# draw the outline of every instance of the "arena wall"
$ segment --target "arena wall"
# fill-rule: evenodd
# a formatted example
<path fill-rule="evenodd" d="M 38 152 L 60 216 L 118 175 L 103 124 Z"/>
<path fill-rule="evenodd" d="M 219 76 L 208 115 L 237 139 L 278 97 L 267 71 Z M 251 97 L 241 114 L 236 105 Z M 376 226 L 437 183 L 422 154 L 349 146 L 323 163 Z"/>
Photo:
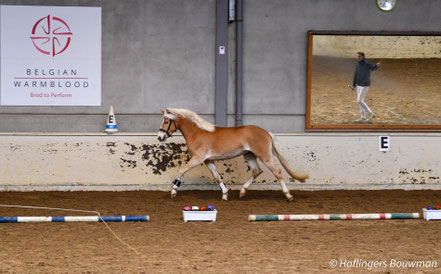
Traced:
<path fill-rule="evenodd" d="M 176 137 L 164 143 L 158 143 L 156 134 L 119 134 L 110 136 L 102 134 L 79 135 L 75 134 L 0 134 L 0 190 L 11 191 L 55 190 L 169 190 L 179 167 L 187 161 L 189 157 L 182 137 Z M 310 178 L 304 183 L 290 180 L 286 172 L 284 172 L 289 188 L 304 190 L 344 189 L 441 189 L 440 172 L 441 161 L 439 154 L 441 147 L 439 134 L 390 134 L 390 152 L 379 152 L 379 134 L 277 134 L 283 153 L 294 170 L 309 174 Z M 231 160 L 217 162 L 217 167 L 225 182 L 231 189 L 238 189 L 251 176 L 242 157 Z M 220 189 L 205 166 L 200 166 L 192 170 L 183 177 L 182 190 L 195 189 Z M 279 190 L 280 186 L 270 172 L 264 167 L 264 172 L 249 189 Z"/>

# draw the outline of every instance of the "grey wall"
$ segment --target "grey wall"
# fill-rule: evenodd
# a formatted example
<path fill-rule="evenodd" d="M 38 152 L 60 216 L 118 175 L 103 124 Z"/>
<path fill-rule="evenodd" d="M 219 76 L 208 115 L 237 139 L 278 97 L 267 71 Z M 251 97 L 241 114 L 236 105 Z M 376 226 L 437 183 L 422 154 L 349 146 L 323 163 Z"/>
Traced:
<path fill-rule="evenodd" d="M 0 107 L 0 131 L 99 132 L 103 130 L 109 106 L 113 103 L 120 131 L 131 132 L 152 132 L 157 130 L 160 118 L 157 114 L 161 108 L 168 106 L 188 108 L 202 114 L 210 121 L 214 121 L 215 0 L 138 0 L 118 1 L 114 0 L 98 1 L 8 1 L 0 0 L 0 4 L 77 5 L 102 6 L 102 107 Z M 304 132 L 306 92 L 307 30 L 440 31 L 441 15 L 441 0 L 400 0 L 392 12 L 386 13 L 379 11 L 374 0 L 244 0 L 244 124 L 256 124 L 274 132 Z M 229 119 L 229 125 L 234 125 L 234 51 L 230 49 Z M 230 27 L 230 38 L 234 39 L 234 28 Z"/>

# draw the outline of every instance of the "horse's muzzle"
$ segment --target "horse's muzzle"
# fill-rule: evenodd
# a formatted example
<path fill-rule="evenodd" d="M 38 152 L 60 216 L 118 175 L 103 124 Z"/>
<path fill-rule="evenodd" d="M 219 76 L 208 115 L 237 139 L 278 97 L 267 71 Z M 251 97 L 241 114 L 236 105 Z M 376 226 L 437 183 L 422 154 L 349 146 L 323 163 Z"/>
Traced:
<path fill-rule="evenodd" d="M 163 142 L 167 139 L 167 136 L 162 132 L 161 131 L 158 135 L 158 141 Z"/>

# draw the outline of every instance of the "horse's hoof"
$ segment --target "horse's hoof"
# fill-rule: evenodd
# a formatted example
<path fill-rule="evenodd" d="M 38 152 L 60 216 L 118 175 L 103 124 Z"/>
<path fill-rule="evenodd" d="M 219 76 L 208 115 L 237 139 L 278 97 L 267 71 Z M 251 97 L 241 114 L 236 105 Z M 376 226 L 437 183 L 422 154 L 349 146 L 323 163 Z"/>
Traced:
<path fill-rule="evenodd" d="M 286 197 L 288 202 L 292 202 L 294 200 L 292 195 L 291 194 L 287 194 Z"/>
<path fill-rule="evenodd" d="M 240 198 L 244 197 L 246 194 L 246 189 L 242 188 L 240 191 Z"/>
<path fill-rule="evenodd" d="M 223 202 L 224 201 L 228 201 L 228 194 L 223 194 L 222 197 Z"/>
<path fill-rule="evenodd" d="M 177 195 L 177 191 L 173 189 L 171 192 L 171 198 L 175 198 Z"/>

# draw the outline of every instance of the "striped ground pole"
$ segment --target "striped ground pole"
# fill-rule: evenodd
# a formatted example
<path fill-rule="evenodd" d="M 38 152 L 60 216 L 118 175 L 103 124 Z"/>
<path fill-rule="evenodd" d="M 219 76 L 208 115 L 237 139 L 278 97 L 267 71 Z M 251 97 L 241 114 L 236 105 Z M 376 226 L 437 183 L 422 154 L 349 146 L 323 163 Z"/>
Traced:
<path fill-rule="evenodd" d="M 101 216 L 101 218 L 98 216 L 34 216 L 12 217 L 0 217 L 0 223 L 17 223 L 40 222 L 103 222 L 101 221 L 110 222 L 145 222 L 149 221 L 149 215 L 140 215 L 138 216 Z"/>
<path fill-rule="evenodd" d="M 289 221 L 312 220 L 370 220 L 399 219 L 416 219 L 420 218 L 419 213 L 374 213 L 370 214 L 315 214 L 307 215 L 309 214 L 287 215 L 249 215 L 249 221 Z"/>

